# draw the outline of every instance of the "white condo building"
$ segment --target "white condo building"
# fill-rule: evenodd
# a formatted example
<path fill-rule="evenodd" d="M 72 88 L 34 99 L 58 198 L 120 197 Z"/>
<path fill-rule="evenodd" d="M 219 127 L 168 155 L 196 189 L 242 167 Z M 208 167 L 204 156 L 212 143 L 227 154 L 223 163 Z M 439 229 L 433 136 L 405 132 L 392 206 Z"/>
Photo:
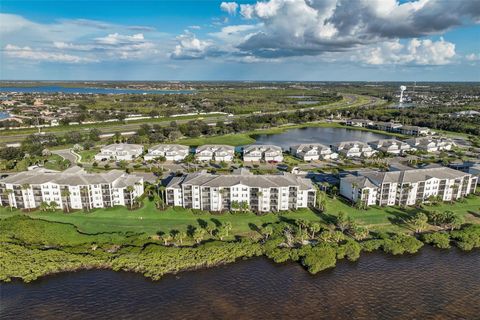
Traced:
<path fill-rule="evenodd" d="M 9 206 L 21 209 L 30 209 L 39 207 L 42 202 L 49 203 L 56 202 L 57 208 L 70 209 L 87 209 L 110 207 L 118 205 L 123 206 L 130 206 L 135 199 L 143 194 L 144 190 L 143 183 L 143 178 L 117 170 L 113 170 L 106 173 L 87 173 L 81 168 L 76 166 L 61 172 L 49 170 L 41 168 L 12 175 L 0 180 L 0 202 L 2 206 Z"/>
<path fill-rule="evenodd" d="M 111 160 L 122 161 L 120 160 L 130 161 L 142 155 L 143 151 L 143 146 L 136 144 L 130 144 L 120 143 L 118 144 L 113 144 L 102 147 L 100 152 L 95 156 L 95 160 L 99 161 L 106 160 Z"/>
<path fill-rule="evenodd" d="M 414 151 L 417 149 L 402 141 L 394 139 L 383 139 L 377 141 L 369 142 L 370 146 L 378 151 L 380 151 L 391 154 L 400 155 L 398 154 L 403 154 L 408 151 Z"/>
<path fill-rule="evenodd" d="M 412 138 L 404 141 L 413 147 L 419 150 L 428 151 L 426 152 L 446 151 L 451 150 L 456 144 L 450 139 L 446 138 L 424 137 L 418 138 Z"/>
<path fill-rule="evenodd" d="M 377 152 L 371 148 L 367 143 L 356 141 L 347 141 L 334 145 L 335 151 L 343 155 L 348 158 L 357 157 L 361 157 L 368 158 L 374 155 Z"/>
<path fill-rule="evenodd" d="M 171 178 L 166 187 L 166 201 L 167 205 L 212 211 L 235 210 L 235 204 L 240 205 L 246 203 L 249 209 L 255 212 L 272 212 L 305 208 L 315 204 L 316 190 L 309 179 L 301 178 L 289 173 L 278 175 L 254 175 L 246 169 L 239 169 L 230 175 L 209 174 L 204 171 Z"/>
<path fill-rule="evenodd" d="M 145 160 L 153 160 L 159 157 L 164 157 L 168 161 L 180 161 L 186 158 L 189 153 L 189 148 L 188 146 L 173 144 L 161 144 L 155 146 L 148 149 L 148 153 L 144 157 Z"/>
<path fill-rule="evenodd" d="M 209 160 L 218 161 L 230 162 L 234 159 L 235 150 L 233 146 L 223 145 L 204 145 L 197 147 L 195 152 L 195 156 L 197 160 L 202 161 L 211 161 Z"/>
<path fill-rule="evenodd" d="M 249 146 L 245 146 L 243 150 L 243 160 L 247 162 L 255 162 L 263 160 L 267 162 L 283 162 L 283 152 L 281 148 L 277 146 L 271 145 L 251 145 Z"/>
<path fill-rule="evenodd" d="M 309 144 L 302 144 L 290 147 L 291 154 L 305 161 L 322 160 L 332 160 L 338 158 L 338 154 L 332 151 L 330 147 L 317 143 L 313 143 Z"/>
<path fill-rule="evenodd" d="M 368 205 L 394 206 L 395 205 L 414 205 L 419 202 L 425 202 L 431 197 L 438 197 L 444 201 L 452 201 L 475 192 L 478 178 L 470 174 L 445 167 L 438 168 L 416 169 L 398 171 L 382 172 L 374 171 L 360 172 L 355 175 L 349 175 L 341 179 L 340 184 L 340 194 L 346 198 L 353 202 L 361 201 Z"/>

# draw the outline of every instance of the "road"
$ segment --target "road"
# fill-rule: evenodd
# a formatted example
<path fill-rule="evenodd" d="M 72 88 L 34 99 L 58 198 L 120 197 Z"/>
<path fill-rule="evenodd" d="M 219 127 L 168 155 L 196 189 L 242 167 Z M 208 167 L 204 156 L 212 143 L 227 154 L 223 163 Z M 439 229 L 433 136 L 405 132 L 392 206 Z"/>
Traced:
<path fill-rule="evenodd" d="M 268 114 L 291 113 L 299 111 L 306 111 L 318 108 L 326 108 L 335 110 L 353 107 L 366 106 L 377 104 L 381 104 L 383 100 L 373 97 L 368 97 L 368 101 L 364 103 L 358 103 L 359 97 L 360 96 L 352 94 L 342 94 L 344 100 L 327 105 L 316 107 L 309 107 L 262 113 L 263 114 Z M 100 124 L 96 127 L 104 134 L 108 133 L 137 131 L 143 123 L 139 122 L 135 123 L 117 124 L 113 125 L 109 124 L 104 126 Z M 201 120 L 208 124 L 213 124 L 222 121 L 230 121 L 244 117 L 250 116 L 253 114 L 241 114 L 228 117 L 223 115 L 219 116 L 205 117 Z M 0 144 L 13 143 L 20 142 L 33 133 L 29 132 L 27 133 L 23 133 L 8 135 L 0 136 Z M 143 122 L 151 125 L 154 124 L 162 126 L 168 126 L 173 119 L 167 119 L 169 120 L 149 121 Z M 80 129 L 72 126 L 61 130 L 57 130 L 51 133 L 58 134 L 64 134 L 69 131 L 88 130 L 90 129 Z M 179 124 L 187 123 L 195 119 L 181 119 L 175 121 Z"/>
<path fill-rule="evenodd" d="M 72 153 L 71 153 L 70 149 L 63 149 L 61 150 L 52 150 L 51 152 L 60 156 L 65 159 L 70 161 L 72 163 L 70 164 L 75 164 L 77 161 L 77 156 L 76 156 Z"/>

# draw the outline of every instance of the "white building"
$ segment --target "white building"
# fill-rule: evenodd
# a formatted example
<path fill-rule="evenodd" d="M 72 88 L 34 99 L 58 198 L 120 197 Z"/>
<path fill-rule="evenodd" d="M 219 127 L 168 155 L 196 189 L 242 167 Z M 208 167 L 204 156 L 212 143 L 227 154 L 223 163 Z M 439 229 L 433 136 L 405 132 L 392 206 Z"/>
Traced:
<path fill-rule="evenodd" d="M 205 145 L 197 147 L 195 153 L 195 157 L 200 161 L 208 161 L 212 160 L 217 161 L 231 162 L 234 157 L 235 151 L 234 147 L 226 145 Z"/>
<path fill-rule="evenodd" d="M 367 205 L 379 205 L 383 206 L 406 205 L 414 205 L 419 202 L 423 202 L 427 201 L 432 197 L 438 197 L 444 201 L 450 201 L 455 200 L 475 192 L 478 178 L 470 174 L 445 167 L 438 168 L 416 169 L 399 171 L 381 172 L 376 171 L 360 172 L 355 175 L 349 175 L 341 179 L 340 184 L 340 194 L 351 201 L 356 202 L 361 201 Z"/>
<path fill-rule="evenodd" d="M 229 175 L 223 175 L 209 174 L 204 171 L 185 175 L 180 177 L 173 177 L 166 186 L 166 201 L 167 205 L 212 211 L 235 210 L 243 205 L 255 212 L 272 212 L 290 210 L 311 206 L 315 204 L 316 190 L 309 179 L 301 178 L 289 173 L 285 173 L 281 175 L 255 175 L 244 169 L 240 169 Z"/>
<path fill-rule="evenodd" d="M 168 161 L 180 161 L 184 159 L 189 153 L 189 148 L 188 146 L 173 144 L 161 144 L 155 146 L 148 149 L 148 153 L 144 157 L 145 160 L 153 160 L 159 157 L 164 157 Z"/>
<path fill-rule="evenodd" d="M 413 126 L 402 126 L 399 131 L 402 134 L 406 135 L 421 136 L 425 136 L 431 133 L 429 128 L 425 127 Z"/>
<path fill-rule="evenodd" d="M 118 160 L 116 161 L 124 160 L 129 161 L 133 160 L 138 157 L 143 153 L 143 146 L 136 144 L 129 144 L 122 143 L 118 144 L 113 144 L 102 147 L 100 152 L 95 156 L 95 160 L 99 161 L 106 160 Z"/>
<path fill-rule="evenodd" d="M 336 152 L 343 155 L 348 158 L 357 157 L 361 157 L 368 158 L 374 155 L 377 152 L 371 148 L 367 143 L 356 141 L 345 141 L 347 142 L 342 142 L 333 146 Z"/>
<path fill-rule="evenodd" d="M 350 119 L 346 120 L 345 124 L 349 126 L 360 127 L 369 127 L 374 125 L 374 122 L 370 120 L 366 119 Z"/>
<path fill-rule="evenodd" d="M 412 138 L 405 141 L 407 143 L 411 146 L 419 150 L 430 152 L 442 151 L 446 150 L 447 151 L 452 149 L 456 144 L 450 139 L 445 138 L 423 137 L 418 138 Z"/>
<path fill-rule="evenodd" d="M 305 161 L 310 161 L 322 159 L 323 160 L 332 160 L 338 158 L 338 154 L 332 151 L 330 147 L 317 143 L 313 143 L 309 144 L 302 144 L 290 147 L 291 154 Z"/>
<path fill-rule="evenodd" d="M 370 142 L 369 143 L 370 146 L 378 151 L 381 151 L 387 153 L 396 155 L 403 154 L 408 151 L 412 151 L 417 150 L 408 144 L 402 141 L 394 139 L 381 139 L 381 140 Z"/>
<path fill-rule="evenodd" d="M 263 160 L 267 162 L 283 162 L 283 153 L 281 147 L 276 146 L 272 145 L 252 145 L 244 147 L 243 152 L 243 160 L 247 162 L 255 162 Z"/>
<path fill-rule="evenodd" d="M 70 209 L 88 209 L 110 207 L 118 205 L 125 206 L 130 206 L 135 199 L 143 194 L 144 190 L 142 177 L 131 175 L 117 169 L 106 173 L 87 173 L 81 168 L 76 166 L 61 172 L 49 170 L 41 168 L 12 175 L 0 180 L 0 201 L 2 206 L 10 206 L 21 209 L 30 209 L 39 207 L 42 202 L 50 204 L 55 203 L 57 208 Z"/>

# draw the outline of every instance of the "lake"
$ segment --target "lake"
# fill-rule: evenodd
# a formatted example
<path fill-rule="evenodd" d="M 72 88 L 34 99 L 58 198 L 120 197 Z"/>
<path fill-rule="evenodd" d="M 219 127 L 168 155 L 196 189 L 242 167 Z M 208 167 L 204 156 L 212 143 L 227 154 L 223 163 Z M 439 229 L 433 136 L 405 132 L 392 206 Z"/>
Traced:
<path fill-rule="evenodd" d="M 76 87 L 48 86 L 33 86 L 31 87 L 0 87 L 0 92 L 34 93 L 58 93 L 77 94 L 75 93 L 84 94 L 144 94 L 142 93 L 151 94 L 190 94 L 195 92 L 195 90 L 150 90 L 128 89 L 104 88 Z"/>
<path fill-rule="evenodd" d="M 386 135 L 365 131 L 342 128 L 310 127 L 307 128 L 293 129 L 277 134 L 261 134 L 255 136 L 256 142 L 255 144 L 271 144 L 279 146 L 286 150 L 290 148 L 290 146 L 306 143 L 319 143 L 327 145 L 335 144 L 344 141 L 355 141 L 368 142 L 392 137 Z"/>
<path fill-rule="evenodd" d="M 379 253 L 364 254 L 356 264 L 344 261 L 338 263 L 336 268 L 322 272 L 314 276 L 309 274 L 297 263 L 276 264 L 264 258 L 256 258 L 210 269 L 200 270 L 166 276 L 161 281 L 153 282 L 135 273 L 120 273 L 102 270 L 76 272 L 50 276 L 29 284 L 17 282 L 1 285 L 0 319 L 240 319 L 440 319 L 478 319 L 480 314 L 480 250 L 465 254 L 456 249 L 442 251 L 425 246 L 419 254 L 394 257 Z"/>

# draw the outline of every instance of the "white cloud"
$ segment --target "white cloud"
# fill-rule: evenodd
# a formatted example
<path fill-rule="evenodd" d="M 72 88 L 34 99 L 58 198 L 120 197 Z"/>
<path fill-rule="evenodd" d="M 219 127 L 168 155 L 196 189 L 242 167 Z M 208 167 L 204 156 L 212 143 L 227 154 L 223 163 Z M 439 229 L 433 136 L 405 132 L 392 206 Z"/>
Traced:
<path fill-rule="evenodd" d="M 480 52 L 479 54 L 471 53 L 469 55 L 468 53 L 465 57 L 466 60 L 471 62 L 480 61 Z"/>
<path fill-rule="evenodd" d="M 390 41 L 361 50 L 358 54 L 352 56 L 352 60 L 359 60 L 371 65 L 398 64 L 431 65 L 443 65 L 451 63 L 455 55 L 455 45 L 442 39 L 438 41 L 433 41 L 429 39 L 421 40 L 415 38 L 410 40 L 407 44 L 401 44 L 399 40 Z"/>
<path fill-rule="evenodd" d="M 238 5 L 236 2 L 222 2 L 220 6 L 221 10 L 222 10 L 226 12 L 231 15 L 235 15 L 239 6 Z"/>
<path fill-rule="evenodd" d="M 33 49 L 27 46 L 23 47 L 7 44 L 3 50 L 7 56 L 22 59 L 35 61 L 42 62 L 40 61 L 47 62 L 76 63 L 84 63 L 97 62 L 97 60 L 91 58 L 76 56 L 74 55 L 37 49 Z"/>
<path fill-rule="evenodd" d="M 183 34 L 177 37 L 178 43 L 171 54 L 171 58 L 176 59 L 200 59 L 204 58 L 207 54 L 209 50 L 213 48 L 213 44 L 211 41 L 203 40 L 198 39 L 193 33 L 187 31 Z"/>
<path fill-rule="evenodd" d="M 115 45 L 132 43 L 136 43 L 143 42 L 144 40 L 144 36 L 142 33 L 131 35 L 123 35 L 116 33 L 112 34 L 108 34 L 107 36 L 103 37 L 99 37 L 95 39 L 97 43 L 101 44 L 110 45 Z"/>

